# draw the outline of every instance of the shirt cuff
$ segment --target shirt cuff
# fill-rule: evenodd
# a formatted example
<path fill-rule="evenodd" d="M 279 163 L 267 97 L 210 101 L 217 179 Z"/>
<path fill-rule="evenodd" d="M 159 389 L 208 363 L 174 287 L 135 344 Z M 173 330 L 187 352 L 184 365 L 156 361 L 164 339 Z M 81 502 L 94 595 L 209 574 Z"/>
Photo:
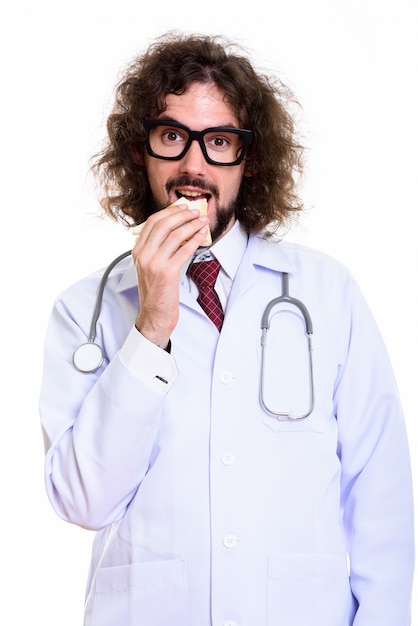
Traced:
<path fill-rule="evenodd" d="M 131 372 L 134 376 L 163 395 L 168 393 L 178 374 L 178 369 L 174 357 L 168 352 L 146 339 L 134 326 L 131 330 L 120 350 L 120 358 L 122 362 Z"/>

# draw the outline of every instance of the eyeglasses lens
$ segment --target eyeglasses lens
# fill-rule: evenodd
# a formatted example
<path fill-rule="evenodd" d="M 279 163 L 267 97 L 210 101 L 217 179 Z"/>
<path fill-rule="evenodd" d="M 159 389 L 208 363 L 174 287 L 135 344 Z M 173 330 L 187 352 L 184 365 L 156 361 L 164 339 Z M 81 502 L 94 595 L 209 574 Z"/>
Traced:
<path fill-rule="evenodd" d="M 158 124 L 149 129 L 149 141 L 151 149 L 157 156 L 167 159 L 176 159 L 185 154 L 190 146 L 192 139 L 197 139 L 205 156 L 214 162 L 222 164 L 230 164 L 234 163 L 239 159 L 243 146 L 243 141 L 237 129 L 237 132 L 220 130 L 216 130 L 197 132 L 189 133 L 185 128 L 179 128 L 165 124 Z"/>

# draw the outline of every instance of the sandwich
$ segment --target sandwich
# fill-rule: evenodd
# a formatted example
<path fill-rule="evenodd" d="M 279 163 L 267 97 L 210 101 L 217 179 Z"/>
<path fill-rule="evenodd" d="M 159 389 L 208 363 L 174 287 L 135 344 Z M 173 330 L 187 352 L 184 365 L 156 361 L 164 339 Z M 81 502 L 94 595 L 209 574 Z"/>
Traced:
<path fill-rule="evenodd" d="M 207 215 L 208 204 L 206 198 L 202 197 L 195 199 L 189 199 L 188 197 L 182 196 L 172 204 L 177 205 L 184 204 L 188 206 L 189 209 L 199 209 L 201 215 Z M 208 225 L 207 230 L 207 234 L 205 239 L 200 246 L 205 247 L 212 245 L 212 240 L 210 230 Z"/>

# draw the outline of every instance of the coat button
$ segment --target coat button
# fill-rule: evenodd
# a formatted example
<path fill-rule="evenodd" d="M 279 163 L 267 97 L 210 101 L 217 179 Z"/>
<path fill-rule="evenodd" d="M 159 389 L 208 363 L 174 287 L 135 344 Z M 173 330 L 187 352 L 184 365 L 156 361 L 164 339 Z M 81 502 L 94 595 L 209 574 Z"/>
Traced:
<path fill-rule="evenodd" d="M 222 463 L 227 466 L 228 466 L 232 465 L 235 461 L 236 458 L 234 453 L 230 451 L 224 451 L 221 456 Z"/>
<path fill-rule="evenodd" d="M 220 373 L 220 379 L 223 384 L 230 384 L 233 380 L 233 375 L 231 372 L 224 370 Z"/>
<path fill-rule="evenodd" d="M 237 536 L 233 534 L 226 534 L 223 539 L 223 544 L 226 548 L 231 549 L 235 548 L 237 546 L 238 540 Z"/>

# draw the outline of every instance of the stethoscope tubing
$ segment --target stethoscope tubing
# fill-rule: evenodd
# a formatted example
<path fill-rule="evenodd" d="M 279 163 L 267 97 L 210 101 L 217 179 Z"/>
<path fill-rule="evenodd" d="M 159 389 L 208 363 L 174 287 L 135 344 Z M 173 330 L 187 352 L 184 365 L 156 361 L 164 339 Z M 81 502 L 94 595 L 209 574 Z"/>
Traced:
<path fill-rule="evenodd" d="M 117 256 L 106 269 L 101 279 L 98 290 L 94 309 L 92 317 L 90 329 L 88 342 L 93 343 L 96 337 L 97 322 L 100 315 L 101 307 L 103 299 L 103 295 L 107 280 L 109 275 L 115 266 L 121 261 L 125 258 L 131 255 L 131 249 Z"/>

